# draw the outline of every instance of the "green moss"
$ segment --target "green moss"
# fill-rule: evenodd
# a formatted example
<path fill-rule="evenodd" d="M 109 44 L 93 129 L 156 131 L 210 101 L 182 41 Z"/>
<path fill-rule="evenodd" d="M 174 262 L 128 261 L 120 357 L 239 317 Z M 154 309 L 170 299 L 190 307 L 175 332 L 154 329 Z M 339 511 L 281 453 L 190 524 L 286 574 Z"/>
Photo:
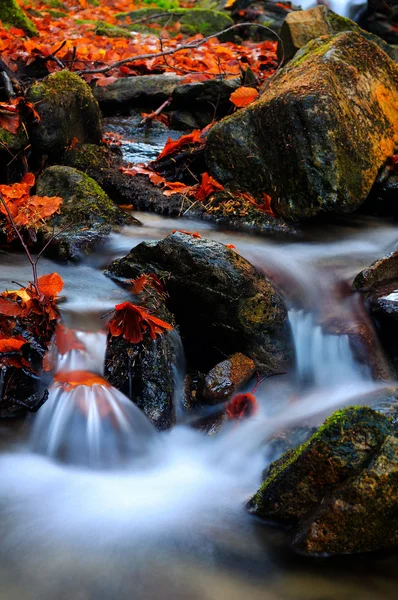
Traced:
<path fill-rule="evenodd" d="M 57 10 L 49 9 L 47 12 L 51 17 L 56 19 L 61 18 L 68 16 L 67 13 Z"/>
<path fill-rule="evenodd" d="M 66 164 L 75 168 L 81 171 L 86 172 L 92 169 L 99 169 L 99 170 L 110 167 L 108 152 L 106 148 L 92 144 L 84 144 L 69 151 L 65 157 L 67 161 Z"/>
<path fill-rule="evenodd" d="M 67 8 L 64 3 L 60 0 L 46 0 L 45 4 L 48 6 L 52 8 L 56 8 L 65 10 L 66 12 Z"/>
<path fill-rule="evenodd" d="M 4 152 L 10 151 L 14 153 L 18 152 L 24 148 L 28 143 L 28 138 L 25 130 L 23 127 L 19 127 L 17 134 L 13 134 L 5 129 L 0 127 L 0 152 Z"/>
<path fill-rule="evenodd" d="M 63 70 L 50 75 L 43 80 L 34 84 L 30 90 L 30 93 L 33 99 L 54 101 L 61 106 L 63 102 L 63 94 L 67 91 L 68 95 L 74 94 L 80 97 L 86 97 L 88 100 L 92 98 L 91 88 L 77 75 L 66 70 Z"/>
<path fill-rule="evenodd" d="M 125 29 L 121 27 L 110 25 L 104 22 L 101 22 L 96 25 L 95 34 L 101 36 L 112 38 L 119 38 L 123 37 L 131 39 L 131 33 Z"/>
<path fill-rule="evenodd" d="M 2 0 L 0 6 L 0 21 L 4 24 L 13 26 L 22 29 L 27 35 L 32 37 L 38 35 L 37 29 L 32 21 L 24 13 L 15 0 Z"/>

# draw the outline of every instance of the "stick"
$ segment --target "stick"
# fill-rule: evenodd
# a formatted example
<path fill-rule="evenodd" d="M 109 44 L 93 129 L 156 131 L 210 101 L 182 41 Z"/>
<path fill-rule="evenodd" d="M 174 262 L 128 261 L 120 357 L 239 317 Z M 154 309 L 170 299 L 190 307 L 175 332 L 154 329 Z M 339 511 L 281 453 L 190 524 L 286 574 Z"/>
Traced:
<path fill-rule="evenodd" d="M 147 124 L 153 120 L 154 120 L 156 116 L 160 115 L 163 110 L 168 106 L 169 106 L 172 101 L 172 97 L 169 97 L 160 107 L 148 115 L 140 122 L 138 126 L 141 127 Z"/>
<path fill-rule="evenodd" d="M 190 49 L 196 49 L 211 39 L 218 37 L 223 34 L 237 29 L 243 27 L 257 27 L 271 32 L 277 38 L 283 49 L 283 43 L 279 35 L 270 28 L 264 25 L 255 23 L 240 23 L 208 36 L 194 42 L 189 42 L 176 48 L 156 53 L 152 53 L 134 56 L 123 59 L 109 65 L 103 67 L 77 71 L 77 74 L 84 75 L 102 73 L 106 73 L 113 69 L 132 62 L 173 55 L 183 50 Z M 283 52 L 283 62 L 284 60 L 284 50 Z"/>

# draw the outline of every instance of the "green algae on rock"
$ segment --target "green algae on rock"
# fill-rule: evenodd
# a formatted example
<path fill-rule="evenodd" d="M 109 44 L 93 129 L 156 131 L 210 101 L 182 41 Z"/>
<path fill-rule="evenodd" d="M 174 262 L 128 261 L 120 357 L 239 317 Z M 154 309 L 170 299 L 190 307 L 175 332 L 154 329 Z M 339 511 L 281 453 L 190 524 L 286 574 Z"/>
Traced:
<path fill-rule="evenodd" d="M 136 220 L 117 207 L 95 181 L 86 174 L 71 167 L 54 165 L 48 168 L 41 175 L 37 183 L 37 193 L 42 196 L 58 196 L 63 199 L 60 214 L 53 217 L 48 224 L 57 227 L 62 227 L 67 224 L 71 226 L 67 231 L 57 237 L 54 245 L 57 249 L 59 258 L 67 259 L 76 258 L 80 252 L 89 252 L 108 235 L 113 231 L 119 231 L 121 225 L 138 224 Z"/>
<path fill-rule="evenodd" d="M 216 124 L 209 132 L 206 150 L 206 159 L 209 171 L 219 181 L 233 188 L 251 192 L 260 199 L 264 193 L 271 195 L 273 211 L 279 216 L 293 220 L 305 219 L 321 213 L 350 213 L 360 206 L 369 192 L 383 163 L 393 152 L 398 139 L 398 67 L 383 51 L 357 33 L 349 32 L 312 41 L 296 54 L 295 58 L 274 77 L 258 101 Z"/>
<path fill-rule="evenodd" d="M 323 501 L 324 497 L 330 495 L 337 486 L 358 472 L 381 446 L 384 440 L 391 431 L 391 423 L 386 417 L 367 407 L 351 407 L 335 413 L 325 421 L 324 425 L 303 445 L 294 450 L 290 450 L 277 461 L 271 468 L 268 476 L 256 494 L 250 501 L 248 507 L 251 512 L 260 517 L 288 524 L 296 525 L 310 514 Z"/>
<path fill-rule="evenodd" d="M 30 125 L 30 136 L 33 148 L 38 153 L 48 155 L 53 162 L 56 157 L 62 156 L 66 149 L 77 142 L 98 144 L 101 140 L 101 115 L 97 102 L 92 93 L 90 86 L 77 75 L 66 70 L 51 74 L 33 85 L 29 90 L 27 96 L 28 101 L 32 102 L 40 116 L 40 121 Z"/>
<path fill-rule="evenodd" d="M 1 0 L 0 7 L 0 20 L 4 25 L 13 26 L 22 29 L 28 36 L 32 37 L 38 35 L 37 29 L 32 21 L 25 14 L 15 0 Z"/>
<path fill-rule="evenodd" d="M 291 356 L 292 348 L 286 307 L 282 296 L 273 283 L 236 252 L 217 242 L 181 233 L 174 233 L 159 242 L 144 242 L 132 249 L 128 255 L 113 262 L 109 268 L 109 274 L 114 277 L 131 279 L 145 272 L 155 273 L 163 280 L 170 297 L 169 306 L 179 325 L 185 342 L 185 351 L 206 371 L 220 361 L 227 354 L 241 352 L 256 362 L 265 373 L 274 373 L 284 369 Z"/>

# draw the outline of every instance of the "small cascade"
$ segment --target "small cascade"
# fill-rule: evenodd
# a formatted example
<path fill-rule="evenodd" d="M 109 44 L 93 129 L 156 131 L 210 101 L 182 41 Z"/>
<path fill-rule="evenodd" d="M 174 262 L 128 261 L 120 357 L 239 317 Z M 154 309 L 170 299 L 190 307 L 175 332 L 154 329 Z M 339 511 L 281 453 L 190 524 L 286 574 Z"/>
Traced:
<path fill-rule="evenodd" d="M 296 374 L 298 385 L 303 389 L 310 387 L 321 388 L 335 386 L 347 382 L 351 383 L 369 381 L 371 377 L 368 367 L 361 365 L 355 360 L 351 348 L 349 338 L 346 334 L 335 335 L 325 332 L 319 324 L 317 324 L 313 313 L 293 309 L 288 312 L 292 331 L 296 357 Z"/>
<path fill-rule="evenodd" d="M 31 439 L 31 449 L 35 452 L 40 453 L 69 464 L 80 465 L 98 469 L 121 465 L 146 454 L 149 441 L 154 437 L 155 429 L 138 407 L 120 392 L 113 387 L 97 373 L 102 373 L 106 342 L 106 337 L 103 333 L 89 334 L 79 332 L 75 335 L 81 347 L 73 349 L 57 357 L 55 379 L 48 400 L 39 412 L 34 422 Z"/>

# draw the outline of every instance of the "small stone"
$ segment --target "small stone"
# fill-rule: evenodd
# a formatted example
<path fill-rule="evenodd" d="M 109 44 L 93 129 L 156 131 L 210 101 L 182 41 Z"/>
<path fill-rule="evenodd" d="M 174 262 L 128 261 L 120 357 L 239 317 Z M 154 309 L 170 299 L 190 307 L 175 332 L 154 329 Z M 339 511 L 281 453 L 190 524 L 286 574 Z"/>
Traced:
<path fill-rule="evenodd" d="M 203 396 L 209 404 L 217 404 L 226 401 L 239 387 L 243 385 L 251 378 L 255 371 L 255 364 L 253 360 L 241 353 L 236 353 L 228 359 L 215 366 L 205 377 L 205 383 L 203 391 Z"/>

